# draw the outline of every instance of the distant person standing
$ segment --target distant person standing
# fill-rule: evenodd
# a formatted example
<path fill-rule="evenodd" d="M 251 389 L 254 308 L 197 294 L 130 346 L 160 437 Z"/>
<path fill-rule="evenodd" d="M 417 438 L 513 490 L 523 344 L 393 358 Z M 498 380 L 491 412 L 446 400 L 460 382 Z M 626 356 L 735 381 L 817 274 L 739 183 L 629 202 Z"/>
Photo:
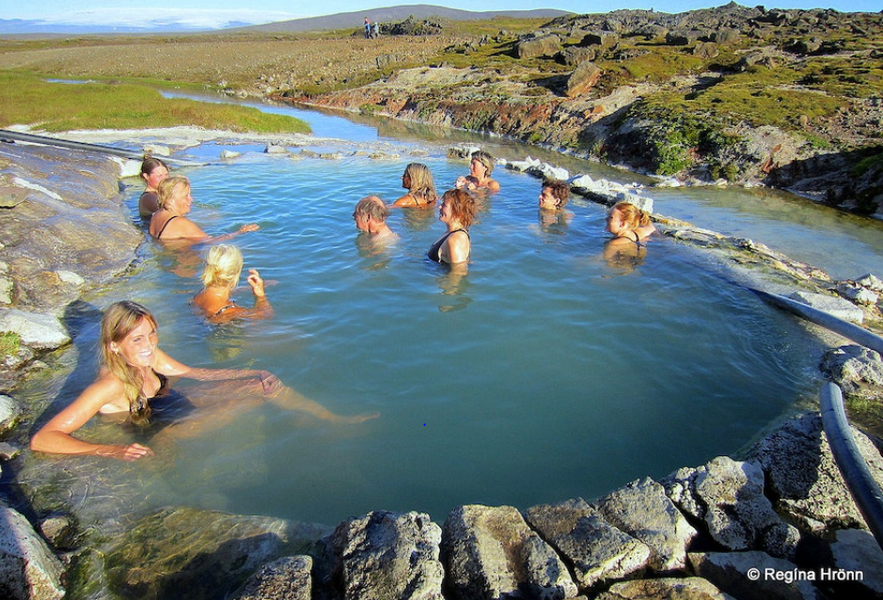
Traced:
<path fill-rule="evenodd" d="M 380 27 L 379 22 L 375 21 L 374 24 L 374 37 L 377 38 L 380 36 Z"/>
<path fill-rule="evenodd" d="M 370 19 L 366 17 L 364 21 L 365 35 L 366 40 L 371 38 L 371 24 Z"/>

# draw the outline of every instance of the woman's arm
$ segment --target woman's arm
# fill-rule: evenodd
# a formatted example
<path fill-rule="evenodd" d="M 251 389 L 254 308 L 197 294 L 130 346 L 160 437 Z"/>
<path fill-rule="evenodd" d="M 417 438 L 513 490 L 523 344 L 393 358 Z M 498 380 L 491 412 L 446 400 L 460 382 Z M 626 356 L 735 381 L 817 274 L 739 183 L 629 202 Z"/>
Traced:
<path fill-rule="evenodd" d="M 105 456 L 128 461 L 132 461 L 154 453 L 148 447 L 135 443 L 125 446 L 96 444 L 77 439 L 71 435 L 100 411 L 101 407 L 118 399 L 123 395 L 123 389 L 119 381 L 110 376 L 104 376 L 90 386 L 72 403 L 49 421 L 31 438 L 30 447 L 34 451 L 60 454 Z"/>
<path fill-rule="evenodd" d="M 243 225 L 236 231 L 216 236 L 208 236 L 204 233 L 205 237 L 201 241 L 204 243 L 218 243 L 227 241 L 241 234 L 259 230 L 260 226 L 254 223 Z"/>
<path fill-rule="evenodd" d="M 171 222 L 163 233 L 166 234 L 162 239 L 186 239 L 204 243 L 217 243 L 226 241 L 235 237 L 243 233 L 259 230 L 260 226 L 255 223 L 243 225 L 236 231 L 216 236 L 210 236 L 191 220 L 185 217 L 178 217 Z"/>
<path fill-rule="evenodd" d="M 211 369 L 190 367 L 172 358 L 157 348 L 154 366 L 154 370 L 167 376 L 179 376 L 204 381 L 216 381 L 259 378 L 264 392 L 270 394 L 274 393 L 282 387 L 281 381 L 273 374 L 265 370 L 239 369 Z"/>

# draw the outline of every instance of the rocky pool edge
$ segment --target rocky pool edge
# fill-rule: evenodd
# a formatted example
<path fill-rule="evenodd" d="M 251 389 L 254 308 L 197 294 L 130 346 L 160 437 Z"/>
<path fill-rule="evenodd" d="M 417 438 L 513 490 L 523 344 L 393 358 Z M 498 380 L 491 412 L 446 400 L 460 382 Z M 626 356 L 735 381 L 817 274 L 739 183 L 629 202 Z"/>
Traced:
<path fill-rule="evenodd" d="M 275 598 L 284 589 L 293 598 L 490 598 L 502 595 L 617 598 L 637 594 L 694 593 L 701 597 L 822 597 L 843 589 L 871 598 L 883 595 L 883 554 L 868 532 L 834 464 L 816 413 L 798 415 L 764 436 L 739 461 L 721 456 L 700 467 L 680 469 L 659 481 L 642 478 L 589 503 L 579 498 L 519 511 L 511 507 L 462 506 L 455 509 L 441 527 L 424 514 L 377 511 L 344 522 L 333 528 L 268 518 L 173 507 L 141 515 L 122 539 L 109 543 L 77 532 L 74 510 L 25 516 L 10 506 L 0 507 L 0 548 L 10 560 L 0 561 L 0 576 L 11 598 L 62 598 L 67 585 L 94 581 L 74 593 L 81 597 L 168 597 L 186 592 L 187 598 L 218 597 L 218 590 L 239 587 L 235 598 Z M 44 366 L 46 355 L 71 342 L 64 315 L 82 294 L 125 274 L 135 263 L 143 235 L 126 213 L 120 179 L 132 165 L 106 156 L 18 144 L 2 148 L 0 168 L 4 217 L 0 217 L 0 331 L 24 325 L 17 356 L 6 355 L 0 402 L 0 459 L 13 462 L 27 441 L 22 429 L 38 417 L 14 401 L 15 383 Z M 663 234 L 717 257 L 716 266 L 732 280 L 784 296 L 796 291 L 846 301 L 830 291 L 845 286 L 874 290 L 851 282 L 834 282 L 821 271 L 774 252 L 755 241 L 724 236 L 658 215 L 653 217 Z M 608 205 L 622 198 L 642 203 L 642 190 L 613 184 L 569 178 L 576 193 Z M 883 481 L 883 462 L 869 437 L 852 430 L 879 483 Z M 528 160 L 505 165 L 540 177 L 554 175 L 555 166 Z M 847 303 L 865 319 L 880 322 L 876 301 L 870 304 Z M 87 225 L 73 216 L 86 209 L 102 218 Z M 820 347 L 840 341 L 819 330 Z M 846 385 L 873 387 L 874 383 L 855 376 Z M 849 345 L 834 350 L 855 359 Z M 190 559 L 169 565 L 170 554 Z M 874 365 L 874 356 L 864 356 L 860 365 Z M 452 155 L 468 153 L 470 148 L 451 148 Z M 103 265 L 92 271 L 81 267 L 89 262 Z M 126 562 L 138 555 L 138 569 Z M 46 178 L 46 174 L 60 172 L 64 178 Z"/>

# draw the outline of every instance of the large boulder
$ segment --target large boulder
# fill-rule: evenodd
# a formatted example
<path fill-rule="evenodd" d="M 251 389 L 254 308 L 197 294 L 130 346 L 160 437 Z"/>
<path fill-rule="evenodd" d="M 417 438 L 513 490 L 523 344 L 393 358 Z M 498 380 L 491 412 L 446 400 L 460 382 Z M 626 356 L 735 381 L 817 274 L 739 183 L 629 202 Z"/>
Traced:
<path fill-rule="evenodd" d="M 650 549 L 641 542 L 610 525 L 584 500 L 580 498 L 557 503 L 535 506 L 525 511 L 525 517 L 529 524 L 571 565 L 580 589 L 589 588 L 600 582 L 621 579 L 640 571 L 646 566 L 650 556 Z"/>
<path fill-rule="evenodd" d="M 659 572 L 666 572 L 683 569 L 686 562 L 686 548 L 697 532 L 667 496 L 662 485 L 648 478 L 631 482 L 599 499 L 594 503 L 601 515 L 611 524 L 641 541 L 651 549 L 650 567 Z"/>
<path fill-rule="evenodd" d="M 768 486 L 768 493 L 773 499 L 777 511 L 806 530 L 822 533 L 845 528 L 866 528 L 865 522 L 851 496 L 834 459 L 818 413 L 808 413 L 787 422 L 755 445 L 749 452 L 749 458 L 757 461 L 763 468 Z M 883 486 L 883 459 L 872 442 L 862 433 L 852 427 L 851 432 L 860 451 L 878 484 Z"/>
<path fill-rule="evenodd" d="M 119 187 L 120 163 L 112 157 L 98 153 L 22 144 L 8 144 L 3 147 L 6 159 L 0 166 L 0 183 L 26 199 L 9 210 L 0 211 L 0 237 L 5 245 L 0 251 L 0 260 L 8 264 L 8 273 L 14 282 L 11 298 L 18 309 L 55 313 L 82 294 L 84 285 L 94 285 L 107 282 L 127 268 L 135 258 L 135 252 L 145 236 L 134 224 L 122 205 L 125 198 Z M 77 168 L 65 168 L 63 176 L 47 178 L 47 173 L 58 173 L 59 165 L 77 164 Z"/>
<path fill-rule="evenodd" d="M 562 600 L 576 595 L 577 588 L 563 562 L 549 545 L 530 529 L 517 509 L 508 506 L 496 507 L 471 505 L 460 507 L 452 511 L 445 523 L 442 544 L 444 560 L 447 570 L 447 582 L 453 598 L 460 600 L 488 600 L 500 598 L 545 598 L 549 600 Z"/>
<path fill-rule="evenodd" d="M 518 42 L 516 49 L 518 58 L 525 59 L 556 55 L 561 49 L 561 40 L 558 35 L 551 34 L 522 40 Z"/>
<path fill-rule="evenodd" d="M 668 494 L 679 508 L 697 521 L 703 521 L 711 538 L 727 550 L 734 551 L 763 549 L 775 556 L 783 558 L 793 558 L 800 532 L 784 522 L 774 510 L 771 503 L 764 494 L 764 473 L 757 463 L 741 462 L 722 456 L 714 459 L 705 465 L 694 469 L 680 469 L 661 482 Z"/>
<path fill-rule="evenodd" d="M 23 516 L 9 507 L 0 506 L 0 598 L 11 600 L 51 600 L 60 599 L 66 595 L 62 583 L 63 566 Z"/>
<path fill-rule="evenodd" d="M 582 95 L 588 92 L 598 81 L 602 73 L 601 69 L 591 61 L 585 61 L 580 63 L 567 80 L 566 93 L 567 97 L 574 98 Z"/>
<path fill-rule="evenodd" d="M 376 511 L 359 518 L 352 518 L 342 523 L 324 540 L 326 561 L 332 564 L 326 582 L 332 586 L 336 595 L 349 600 L 442 600 L 443 567 L 439 559 L 442 529 L 425 514 L 416 512 L 400 513 Z"/>

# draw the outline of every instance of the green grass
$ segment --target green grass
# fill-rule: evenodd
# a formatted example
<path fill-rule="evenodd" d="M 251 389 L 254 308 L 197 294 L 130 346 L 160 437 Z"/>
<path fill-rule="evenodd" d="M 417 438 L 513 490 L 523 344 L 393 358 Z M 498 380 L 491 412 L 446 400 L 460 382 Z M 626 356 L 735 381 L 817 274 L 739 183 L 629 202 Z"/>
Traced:
<path fill-rule="evenodd" d="M 49 132 L 83 129 L 116 129 L 166 127 L 188 125 L 212 129 L 261 133 L 310 133 L 307 123 L 293 117 L 263 113 L 255 108 L 224 104 L 212 104 L 184 99 L 166 99 L 152 85 L 136 83 L 94 83 L 79 85 L 48 83 L 43 76 L 22 72 L 0 71 L 0 128 L 16 124 L 30 124 Z"/>

